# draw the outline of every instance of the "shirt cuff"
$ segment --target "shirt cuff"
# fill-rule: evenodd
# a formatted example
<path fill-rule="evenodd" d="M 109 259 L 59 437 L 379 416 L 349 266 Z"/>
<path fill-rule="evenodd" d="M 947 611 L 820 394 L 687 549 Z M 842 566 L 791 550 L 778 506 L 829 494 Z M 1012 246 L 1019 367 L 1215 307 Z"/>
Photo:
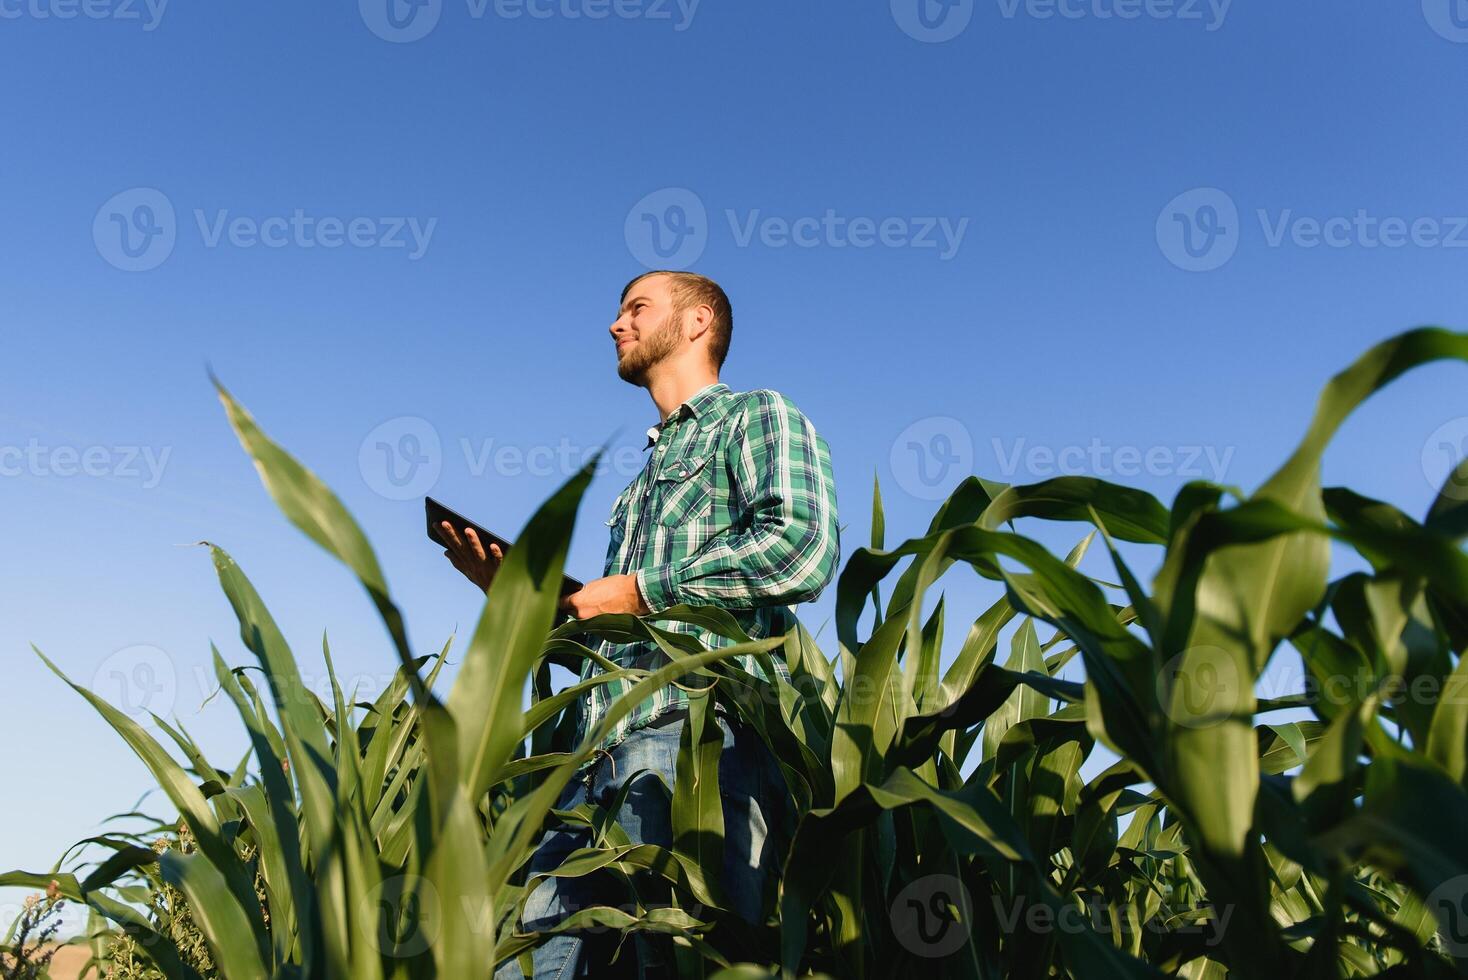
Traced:
<path fill-rule="evenodd" d="M 649 569 L 639 569 L 635 574 L 635 582 L 644 602 L 652 613 L 661 612 L 680 602 L 675 593 L 673 578 L 674 565 L 665 564 Z"/>

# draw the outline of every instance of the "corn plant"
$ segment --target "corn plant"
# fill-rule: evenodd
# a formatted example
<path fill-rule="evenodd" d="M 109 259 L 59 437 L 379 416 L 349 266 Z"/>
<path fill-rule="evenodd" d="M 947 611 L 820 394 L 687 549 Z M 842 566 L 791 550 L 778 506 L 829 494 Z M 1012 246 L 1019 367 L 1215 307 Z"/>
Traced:
<path fill-rule="evenodd" d="M 1378 345 L 1328 384 L 1299 448 L 1253 495 L 1206 483 L 1187 484 L 1167 507 L 1145 492 L 1083 477 L 1013 487 L 970 477 L 942 504 L 925 534 L 887 548 L 880 492 L 874 493 L 871 546 L 852 553 L 836 584 L 836 652 L 828 658 L 805 629 L 754 642 L 721 609 L 678 607 L 652 620 L 617 615 L 554 626 L 555 601 L 573 518 L 591 468 L 575 476 L 534 515 L 495 580 L 446 699 L 434 693 L 446 651 L 416 656 L 367 538 L 336 497 L 218 389 L 233 427 L 285 516 L 352 571 L 373 599 L 399 661 L 395 683 L 373 702 L 358 704 L 332 680 L 331 704 L 305 689 L 294 655 L 245 575 L 220 547 L 207 546 L 267 691 L 215 653 L 216 677 L 252 739 L 248 758 L 217 769 L 181 727 L 156 720 L 185 762 L 122 713 L 74 684 L 144 761 L 179 814 L 182 846 L 152 847 L 124 834 L 93 839 L 112 853 L 87 872 L 9 873 L 0 884 L 46 884 L 108 919 L 159 975 L 171 977 L 487 977 L 501 960 L 524 964 L 543 935 L 518 930 L 529 856 L 542 829 L 558 821 L 591 828 L 591 842 L 552 873 L 607 877 L 626 901 L 578 911 L 554 930 L 594 930 L 616 941 L 640 931 L 671 945 L 681 976 L 1225 977 L 1452 976 L 1468 961 L 1468 670 L 1461 656 L 1468 641 L 1468 462 L 1459 465 L 1421 520 L 1343 488 L 1321 488 L 1320 457 L 1343 420 L 1374 392 L 1421 363 L 1468 358 L 1468 335 L 1423 328 Z M 674 784 L 667 788 L 675 838 L 670 848 L 631 843 L 612 806 L 556 810 L 560 793 L 618 718 L 660 686 L 677 680 L 693 687 Z M 778 884 L 759 923 L 729 913 L 718 880 L 724 842 L 715 707 L 757 731 L 780 766 L 793 819 Z M 946 656 L 947 600 L 926 601 L 938 579 L 959 565 L 992 583 L 999 598 L 970 621 L 955 655 Z M 615 667 L 555 692 L 550 669 L 596 659 L 592 637 L 652 640 L 667 656 L 657 671 Z M 574 708 L 591 685 L 631 681 L 598 731 L 575 743 Z M 1304 691 L 1262 700 L 1254 693 L 1267 666 L 1286 656 L 1303 666 Z M 1061 558 L 1016 529 L 1033 521 L 1080 524 L 1081 542 Z M 662 618 L 692 622 L 733 642 L 714 650 L 656 625 Z M 730 657 L 785 658 L 791 682 L 756 679 Z M 179 948 L 183 913 L 207 945 L 207 961 Z M 1159 568 L 1146 587 L 1125 558 L 1152 548 Z M 1105 549 L 1114 584 L 1080 570 L 1091 548 Z M 1333 545 L 1362 568 L 1330 580 Z M 154 895 L 167 887 L 182 900 L 160 912 Z"/>

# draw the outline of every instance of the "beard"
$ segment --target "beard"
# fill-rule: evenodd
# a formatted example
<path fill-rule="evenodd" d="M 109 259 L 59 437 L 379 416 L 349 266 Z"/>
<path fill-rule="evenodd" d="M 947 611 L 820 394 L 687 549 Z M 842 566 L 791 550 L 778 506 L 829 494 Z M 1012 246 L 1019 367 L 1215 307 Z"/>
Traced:
<path fill-rule="evenodd" d="M 652 330 L 642 332 L 628 351 L 619 357 L 617 368 L 619 376 L 626 382 L 645 387 L 648 372 L 656 365 L 670 356 L 677 350 L 681 332 L 681 312 L 675 312 L 668 315 L 661 324 Z"/>

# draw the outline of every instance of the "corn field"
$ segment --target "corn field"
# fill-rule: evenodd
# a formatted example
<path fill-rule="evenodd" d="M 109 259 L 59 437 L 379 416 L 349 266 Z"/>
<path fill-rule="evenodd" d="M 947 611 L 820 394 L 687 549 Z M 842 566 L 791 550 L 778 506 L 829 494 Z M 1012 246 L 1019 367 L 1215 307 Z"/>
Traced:
<path fill-rule="evenodd" d="M 656 934 L 673 949 L 679 975 L 729 978 L 852 977 L 1451 977 L 1468 965 L 1468 780 L 1468 462 L 1461 463 L 1421 518 L 1320 480 L 1322 454 L 1343 420 L 1375 391 L 1422 363 L 1468 359 L 1468 335 L 1423 328 L 1382 343 L 1328 383 L 1299 447 L 1254 494 L 1191 482 L 1167 506 L 1143 491 L 1079 476 L 1014 487 L 969 476 L 941 505 L 924 535 L 887 547 L 880 493 L 874 493 L 870 547 L 853 548 L 837 583 L 834 656 L 805 631 L 751 642 L 721 609 L 678 607 L 664 614 L 737 641 L 715 650 L 630 615 L 555 625 L 558 587 L 589 465 L 539 508 L 504 561 L 448 691 L 436 684 L 448 650 L 414 651 L 374 549 L 340 500 L 218 386 L 231 425 L 283 515 L 355 575 L 372 599 L 399 662 L 395 682 L 370 704 L 333 684 L 329 704 L 306 688 L 298 665 L 307 653 L 287 642 L 243 569 L 218 545 L 207 549 L 236 618 L 249 670 L 213 653 L 215 679 L 250 737 L 250 757 L 222 769 L 175 723 L 146 729 L 51 666 L 138 754 L 178 815 L 143 833 L 107 832 L 84 843 L 104 858 L 0 875 L 0 885 L 47 887 L 91 910 L 93 960 L 103 976 L 187 978 L 474 978 L 527 955 L 545 935 L 517 931 L 531 852 L 551 821 L 589 826 L 594 845 L 569 856 L 556 875 L 606 875 L 626 902 L 580 910 L 557 929 Z M 715 751 L 685 730 L 671 799 L 674 846 L 631 845 L 611 809 L 554 810 L 559 795 L 618 719 L 659 687 L 696 675 L 714 683 L 693 698 L 692 716 L 718 705 L 760 733 L 780 766 L 798 822 L 785 842 L 779 891 L 756 926 L 726 911 L 718 877 L 723 840 Z M 587 637 L 649 638 L 667 654 L 660 669 L 607 671 L 557 692 L 550 671 L 595 657 Z M 997 585 L 1003 596 L 986 609 L 962 612 L 926 598 L 955 564 Z M 633 684 L 584 742 L 572 744 L 572 711 L 588 687 L 614 680 Z M 1279 657 L 1298 661 L 1304 690 L 1271 699 L 1255 696 L 1261 674 Z M 1038 521 L 1074 524 L 1078 545 L 1060 557 L 1021 532 Z M 785 658 L 792 682 L 757 680 L 730 660 L 742 654 Z M 1102 581 L 1079 570 L 1088 549 L 1104 549 L 1112 570 Z M 1157 572 L 1146 585 L 1122 555 L 1148 554 Z M 955 620 L 966 632 L 956 654 L 942 652 Z M 1329 580 L 1332 556 L 1359 570 Z"/>

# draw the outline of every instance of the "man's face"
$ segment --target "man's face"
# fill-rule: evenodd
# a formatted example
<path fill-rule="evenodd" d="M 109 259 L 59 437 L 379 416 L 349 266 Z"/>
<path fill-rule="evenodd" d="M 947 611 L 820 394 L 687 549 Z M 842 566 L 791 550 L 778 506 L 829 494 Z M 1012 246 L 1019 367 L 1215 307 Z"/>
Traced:
<path fill-rule="evenodd" d="M 652 276 L 636 283 L 628 293 L 616 320 L 609 328 L 617 350 L 619 376 L 630 383 L 644 386 L 650 369 L 676 352 L 682 340 L 681 315 L 675 311 L 672 292 L 667 276 Z"/>

